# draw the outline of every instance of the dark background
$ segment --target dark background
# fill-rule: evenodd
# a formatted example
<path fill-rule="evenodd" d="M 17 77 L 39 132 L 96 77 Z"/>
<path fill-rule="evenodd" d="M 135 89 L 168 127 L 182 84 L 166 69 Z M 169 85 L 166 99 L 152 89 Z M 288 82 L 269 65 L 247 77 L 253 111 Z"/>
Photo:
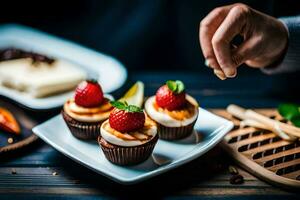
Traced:
<path fill-rule="evenodd" d="M 76 1 L 50 0 L 36 1 L 29 0 L 25 1 L 2 1 L 6 3 L 1 6 L 0 19 L 0 23 L 18 23 L 34 27 L 42 30 L 76 42 L 118 58 L 130 69 L 151 68 L 198 68 L 203 66 L 203 59 L 199 44 L 198 37 L 199 22 L 215 7 L 233 3 L 238 1 L 231 1 L 211 0 L 207 1 L 193 0 L 188 1 L 176 0 L 133 0 L 129 1 L 117 0 L 113 1 L 105 0 L 88 0 Z M 296 0 L 273 1 L 271 0 L 251 0 L 249 1 L 241 1 L 259 10 L 277 17 L 297 14 L 300 10 Z"/>
<path fill-rule="evenodd" d="M 204 60 L 201 52 L 198 37 L 199 23 L 213 8 L 233 3 L 238 1 L 212 0 L 207 1 L 193 0 L 132 0 L 128 1 L 118 0 L 113 1 L 105 0 L 65 1 L 52 0 L 36 1 L 29 0 L 25 1 L 1 1 L 0 24 L 11 23 L 17 23 L 33 27 L 41 30 L 78 43 L 106 54 L 112 55 L 121 61 L 129 69 L 129 73 L 143 72 L 162 71 L 166 74 L 171 70 L 184 74 L 184 70 L 193 71 L 195 76 L 199 75 L 199 79 L 205 77 L 205 88 L 212 86 L 208 81 L 213 80 L 214 88 L 221 88 L 233 89 L 243 92 L 244 88 L 264 87 L 271 94 L 270 98 L 276 98 L 280 101 L 299 101 L 298 94 L 298 81 L 299 73 L 274 76 L 270 78 L 263 74 L 260 70 L 243 67 L 239 68 L 239 76 L 235 79 L 226 81 L 219 84 L 216 78 L 211 71 L 203 65 Z M 300 7 L 297 0 L 283 0 L 279 1 L 269 0 L 250 0 L 248 1 L 239 1 L 247 4 L 256 9 L 276 17 L 296 15 L 300 13 Z M 237 79 L 247 79 L 246 84 L 240 85 Z M 218 105 L 207 104 L 209 106 L 226 106 L 225 103 Z M 255 85 L 261 82 L 264 86 Z M 267 106 L 277 106 L 271 104 Z"/>
<path fill-rule="evenodd" d="M 197 0 L 136 0 L 128 1 L 122 0 L 108 1 L 98 0 L 72 1 L 54 0 L 0 1 L 0 24 L 11 23 L 17 23 L 33 27 L 116 57 L 129 69 L 129 85 L 136 80 L 141 80 L 146 84 L 145 96 L 152 95 L 165 80 L 172 79 L 179 79 L 185 82 L 189 93 L 196 98 L 202 107 L 215 108 L 225 108 L 228 104 L 233 103 L 246 107 L 276 107 L 279 103 L 289 101 L 300 103 L 299 82 L 300 73 L 295 73 L 272 76 L 268 76 L 257 70 L 244 67 L 240 67 L 238 78 L 221 81 L 214 76 L 210 69 L 204 67 L 198 39 L 198 30 L 201 19 L 217 6 L 233 3 L 233 1 L 209 0 L 205 1 Z M 71 199 L 88 197 L 92 199 L 109 197 L 116 198 L 126 196 L 128 200 L 137 195 L 146 194 L 157 199 L 167 196 L 175 197 L 178 193 L 182 199 L 186 197 L 208 199 L 291 199 L 296 196 L 286 195 L 280 190 L 255 179 L 246 178 L 246 184 L 233 186 L 229 182 L 229 176 L 221 175 L 220 171 L 226 173 L 227 165 L 222 166 L 223 161 L 232 162 L 224 152 L 218 148 L 210 152 L 206 155 L 180 168 L 137 186 L 124 186 L 118 185 L 74 162 L 47 145 L 43 143 L 38 148 L 34 147 L 30 153 L 26 150 L 20 148 L 21 157 L 16 159 L 9 153 L 9 162 L 0 162 L 0 199 L 38 199 L 43 197 L 49 199 L 61 199 L 66 196 Z M 276 17 L 300 14 L 300 8 L 297 0 L 284 0 L 280 1 L 262 0 L 243 1 L 254 8 Z M 26 109 L 26 113 L 35 119 L 44 120 L 59 112 L 53 113 L 48 112 L 30 113 Z M 17 174 L 10 173 L 12 168 L 17 169 Z M 52 175 L 53 171 L 58 172 L 57 176 Z M 211 179 L 216 176 L 220 179 Z"/>

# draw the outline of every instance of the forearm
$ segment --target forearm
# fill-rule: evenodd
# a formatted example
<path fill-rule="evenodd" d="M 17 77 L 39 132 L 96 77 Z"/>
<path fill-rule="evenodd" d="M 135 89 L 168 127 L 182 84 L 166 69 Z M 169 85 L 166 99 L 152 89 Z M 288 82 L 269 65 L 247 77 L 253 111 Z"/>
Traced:
<path fill-rule="evenodd" d="M 288 47 L 287 48 L 280 63 L 271 67 L 268 67 L 262 68 L 262 71 L 267 74 L 273 74 L 290 72 L 300 70 L 300 16 L 296 16 L 294 17 L 288 17 L 279 19 L 285 24 L 285 25 L 288 31 L 289 37 Z"/>

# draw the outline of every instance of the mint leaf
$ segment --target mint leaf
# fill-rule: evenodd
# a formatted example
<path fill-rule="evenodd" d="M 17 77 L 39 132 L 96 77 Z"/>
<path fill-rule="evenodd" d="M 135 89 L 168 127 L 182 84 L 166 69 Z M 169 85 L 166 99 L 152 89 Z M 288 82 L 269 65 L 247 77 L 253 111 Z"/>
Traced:
<path fill-rule="evenodd" d="M 300 127 L 300 115 L 296 115 L 298 116 L 291 117 L 293 118 L 289 121 L 293 122 L 291 123 L 297 127 Z"/>
<path fill-rule="evenodd" d="M 170 80 L 166 82 L 166 84 L 171 91 L 176 92 L 177 88 L 177 85 L 175 81 Z"/>
<path fill-rule="evenodd" d="M 180 93 L 184 91 L 185 90 L 185 86 L 183 82 L 179 80 L 176 80 L 177 88 L 177 93 Z"/>
<path fill-rule="evenodd" d="M 298 127 L 300 127 L 300 106 L 296 104 L 288 103 L 284 104 L 280 104 L 278 107 L 278 111 L 282 116 L 284 118 L 292 122 L 292 124 Z"/>
<path fill-rule="evenodd" d="M 94 83 L 95 84 L 99 82 L 95 79 L 89 79 L 85 81 L 88 81 L 86 82 Z"/>
<path fill-rule="evenodd" d="M 142 110 L 141 108 L 134 105 L 129 105 L 128 107 L 127 105 L 126 111 L 131 112 L 143 112 L 143 108 Z"/>
<path fill-rule="evenodd" d="M 184 83 L 182 81 L 178 80 L 174 81 L 170 80 L 166 82 L 166 84 L 171 91 L 176 93 L 178 94 L 184 91 L 185 89 Z"/>
<path fill-rule="evenodd" d="M 127 111 L 128 112 L 143 112 L 143 109 L 137 106 L 133 105 L 127 105 L 129 104 L 125 101 L 126 102 L 116 101 L 112 101 L 110 102 L 112 106 L 118 109 Z"/>
<path fill-rule="evenodd" d="M 125 110 L 126 108 L 126 104 L 122 102 L 118 101 L 110 101 L 110 103 L 112 106 L 121 110 Z"/>
<path fill-rule="evenodd" d="M 295 104 L 288 103 L 286 104 L 280 104 L 278 107 L 278 111 L 282 117 L 286 118 L 284 119 L 290 120 L 294 117 L 296 116 L 300 116 L 299 106 Z"/>

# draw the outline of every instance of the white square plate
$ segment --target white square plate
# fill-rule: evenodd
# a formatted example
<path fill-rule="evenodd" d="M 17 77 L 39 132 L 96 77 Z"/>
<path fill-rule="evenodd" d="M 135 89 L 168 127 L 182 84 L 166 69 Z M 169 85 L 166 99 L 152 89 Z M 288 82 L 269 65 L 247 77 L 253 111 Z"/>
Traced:
<path fill-rule="evenodd" d="M 110 93 L 121 87 L 125 82 L 127 78 L 127 72 L 124 66 L 118 61 L 112 57 L 102 54 L 74 43 L 51 35 L 28 27 L 12 24 L 0 26 L 0 49 L 10 48 L 12 47 L 43 54 L 56 58 L 63 59 L 75 64 L 79 67 L 83 69 L 88 73 L 88 77 L 91 78 L 97 79 L 105 93 Z M 20 92 L 4 87 L 0 85 L 0 95 L 5 96 L 31 109 L 38 110 L 52 109 L 63 105 L 63 104 L 74 92 L 68 92 L 52 96 L 41 98 L 35 98 Z"/>
<path fill-rule="evenodd" d="M 59 151 L 74 160 L 102 175 L 123 184 L 131 184 L 139 182 L 160 174 L 184 164 L 202 155 L 220 142 L 227 132 L 233 128 L 233 123 L 225 119 L 215 115 L 199 107 L 199 117 L 196 123 L 194 133 L 187 138 L 177 141 L 171 141 L 159 140 L 153 152 L 152 156 L 145 162 L 135 166 L 126 167 L 114 165 L 107 160 L 104 155 L 97 142 L 88 142 L 79 140 L 72 136 L 61 115 L 55 117 L 34 128 L 33 127 L 33 132 L 46 142 L 51 145 Z"/>

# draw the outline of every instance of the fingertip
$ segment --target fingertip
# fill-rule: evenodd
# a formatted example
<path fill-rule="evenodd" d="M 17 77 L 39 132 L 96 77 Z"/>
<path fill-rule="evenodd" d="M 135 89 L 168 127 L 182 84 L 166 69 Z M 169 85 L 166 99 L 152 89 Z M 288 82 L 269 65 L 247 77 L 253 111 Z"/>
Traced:
<path fill-rule="evenodd" d="M 219 79 L 224 80 L 226 79 L 226 77 L 222 70 L 214 69 L 214 73 Z"/>
<path fill-rule="evenodd" d="M 224 74 L 225 72 L 226 77 L 230 78 L 234 78 L 236 76 L 237 72 L 235 68 L 229 67 L 231 68 L 227 67 L 225 68 L 223 68 Z"/>
<path fill-rule="evenodd" d="M 234 74 L 229 78 L 233 78 L 237 76 L 237 70 L 235 68 Z"/>

